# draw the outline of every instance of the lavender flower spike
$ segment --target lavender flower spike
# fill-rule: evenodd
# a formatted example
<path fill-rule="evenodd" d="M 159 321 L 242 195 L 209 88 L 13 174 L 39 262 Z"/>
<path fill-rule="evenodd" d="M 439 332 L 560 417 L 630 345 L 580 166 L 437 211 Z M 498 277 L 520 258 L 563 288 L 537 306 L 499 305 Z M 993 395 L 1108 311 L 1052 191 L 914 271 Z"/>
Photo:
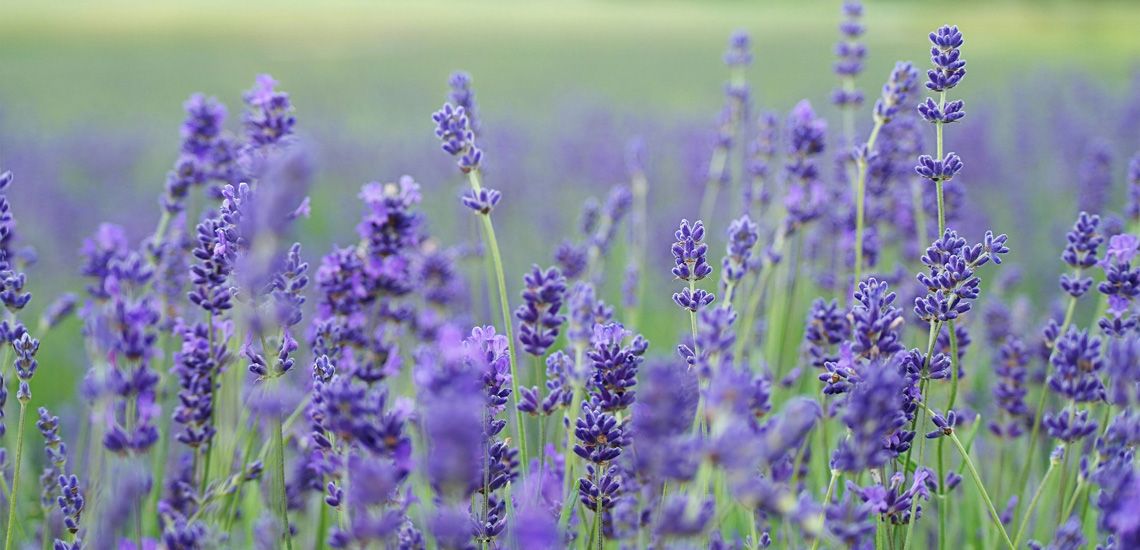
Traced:
<path fill-rule="evenodd" d="M 675 261 L 672 273 L 676 278 L 689 283 L 688 287 L 673 295 L 673 300 L 678 306 L 695 314 L 699 309 L 712 303 L 714 295 L 702 289 L 695 289 L 695 282 L 703 279 L 712 273 L 712 268 L 707 262 L 707 245 L 703 241 L 705 229 L 703 223 L 699 220 L 690 225 L 688 220 L 684 218 L 675 234 L 676 240 L 671 248 Z"/>

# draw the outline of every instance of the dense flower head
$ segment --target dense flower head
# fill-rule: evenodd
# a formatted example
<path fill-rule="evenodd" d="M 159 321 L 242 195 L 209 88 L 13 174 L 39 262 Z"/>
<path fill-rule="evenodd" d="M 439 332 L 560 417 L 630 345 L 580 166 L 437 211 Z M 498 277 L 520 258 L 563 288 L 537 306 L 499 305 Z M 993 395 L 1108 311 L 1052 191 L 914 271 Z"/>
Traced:
<path fill-rule="evenodd" d="M 1058 341 L 1051 359 L 1053 370 L 1048 379 L 1048 385 L 1051 390 L 1068 399 L 1079 403 L 1098 401 L 1104 397 L 1104 386 L 1099 376 L 1103 367 L 1102 340 L 1074 327 L 1070 327 L 1069 331 Z"/>
<path fill-rule="evenodd" d="M 287 94 L 276 89 L 277 81 L 267 74 L 258 75 L 254 86 L 242 96 L 248 108 L 243 112 L 242 121 L 249 141 L 255 148 L 278 144 L 292 135 L 295 122 L 293 107 Z"/>
<path fill-rule="evenodd" d="M 524 304 L 515 310 L 515 315 L 521 322 L 518 338 L 524 350 L 533 355 L 541 356 L 553 345 L 561 326 L 566 319 L 560 312 L 566 288 L 565 278 L 555 266 L 544 271 L 535 264 L 530 272 L 523 276 L 526 287 L 522 293 Z"/>
<path fill-rule="evenodd" d="M 466 207 L 479 214 L 488 215 L 492 212 L 501 199 L 501 193 L 496 190 L 488 188 L 482 188 L 477 191 L 470 189 L 465 191 L 461 197 L 461 203 Z"/>
<path fill-rule="evenodd" d="M 909 423 L 905 410 L 905 379 L 900 375 L 897 361 L 876 359 L 862 364 L 858 370 L 858 380 L 848 393 L 842 418 L 849 430 L 849 436 L 842 441 L 832 457 L 832 466 L 843 471 L 856 472 L 881 466 L 894 456 L 907 450 L 914 434 L 903 429 Z"/>
<path fill-rule="evenodd" d="M 849 321 L 845 311 L 839 307 L 837 300 L 833 299 L 829 302 L 821 298 L 817 298 L 812 304 L 808 312 L 808 317 L 805 328 L 805 349 L 813 367 L 823 369 L 828 362 L 834 362 L 839 359 L 835 354 L 835 346 L 844 341 L 850 333 Z"/>
<path fill-rule="evenodd" d="M 788 117 L 788 156 L 784 169 L 789 179 L 787 191 L 784 202 L 789 215 L 785 222 L 785 230 L 789 235 L 801 226 L 818 218 L 822 213 L 824 205 L 824 190 L 820 178 L 818 157 L 825 149 L 827 126 L 823 118 L 818 117 L 807 100 L 803 100 L 796 105 Z"/>
<path fill-rule="evenodd" d="M 173 413 L 173 420 L 181 426 L 181 430 L 175 438 L 192 449 L 210 442 L 216 432 L 213 425 L 215 380 L 213 375 L 228 362 L 225 346 L 212 347 L 210 343 L 212 329 L 201 323 L 182 328 L 183 343 L 181 350 L 175 354 L 172 370 L 177 377 L 179 385 L 178 402 Z"/>
<path fill-rule="evenodd" d="M 697 318 L 697 334 L 693 347 L 683 344 L 678 346 L 678 352 L 690 367 L 695 367 L 703 378 L 732 363 L 732 348 L 736 338 L 733 326 L 737 313 L 730 307 L 705 309 L 700 311 Z"/>
<path fill-rule="evenodd" d="M 911 484 L 907 487 L 905 474 L 900 471 L 891 476 L 887 485 L 874 485 L 862 488 L 849 481 L 847 483 L 848 489 L 870 507 L 872 513 L 879 516 L 884 520 L 894 525 L 904 525 L 912 521 L 911 512 L 914 499 L 929 500 L 930 496 L 928 483 L 934 475 L 928 468 L 920 468 L 912 475 Z M 917 518 L 921 516 L 922 504 L 913 506 Z"/>
<path fill-rule="evenodd" d="M 992 260 L 998 265 L 1002 262 L 1001 256 L 1010 251 L 1005 245 L 1007 238 L 1004 234 L 995 237 L 992 232 L 987 231 L 981 243 L 970 245 L 953 230 L 947 229 L 945 233 L 928 248 L 921 258 L 922 263 L 928 267 L 928 272 L 918 273 L 917 281 L 926 291 L 926 295 L 916 297 L 914 311 L 921 320 L 931 323 L 952 320 L 969 311 L 980 290 L 980 280 L 975 274 L 976 269 Z"/>
<path fill-rule="evenodd" d="M 934 67 L 928 71 L 928 81 L 925 87 L 936 92 L 942 92 L 954 88 L 965 75 L 966 61 L 961 58 L 960 48 L 963 43 L 963 37 L 957 26 L 944 26 L 931 33 L 929 37 L 932 44 L 931 51 L 931 61 Z"/>
<path fill-rule="evenodd" d="M 1140 244 L 1140 239 L 1130 233 L 1111 236 L 1101 265 L 1105 274 L 1105 280 L 1098 285 L 1098 292 L 1106 297 L 1108 306 L 1105 317 L 1099 320 L 1098 324 L 1105 333 L 1111 336 L 1123 336 L 1133 331 L 1137 326 L 1137 321 L 1131 314 L 1132 305 L 1136 297 L 1140 295 L 1140 267 L 1133 268 L 1132 261 Z"/>
<path fill-rule="evenodd" d="M 724 62 L 730 67 L 745 67 L 751 64 L 752 60 L 751 47 L 751 38 L 745 31 L 735 31 L 730 38 L 728 50 L 724 53 Z"/>
<path fill-rule="evenodd" d="M 482 161 L 482 151 L 475 145 L 475 135 L 468 116 L 464 107 L 445 103 L 441 109 L 431 116 L 436 125 L 435 136 L 441 140 L 441 147 L 447 154 L 457 157 L 457 164 L 464 174 L 478 169 Z"/>
<path fill-rule="evenodd" d="M 1023 435 L 1025 422 L 1030 418 L 1031 412 L 1025 401 L 1027 393 L 1026 381 L 1028 372 L 1029 355 L 1024 344 L 1018 338 L 1009 338 L 1001 347 L 996 361 L 995 370 L 998 380 L 993 391 L 994 400 L 1001 411 L 1008 416 L 1008 421 L 990 420 L 989 430 L 997 436 L 1012 439 Z"/>
<path fill-rule="evenodd" d="M 1043 425 L 1049 435 L 1067 443 L 1072 443 L 1080 440 L 1096 432 L 1098 425 L 1096 420 L 1090 417 L 1089 410 L 1082 410 L 1075 412 L 1066 409 L 1057 414 L 1046 414 L 1043 419 Z"/>
<path fill-rule="evenodd" d="M 928 155 L 922 155 L 918 157 L 918 163 L 915 167 L 915 172 L 919 175 L 933 182 L 946 182 L 952 180 L 955 176 L 962 168 L 963 164 L 959 156 L 955 152 L 950 152 L 945 155 L 943 159 L 935 159 Z"/>
<path fill-rule="evenodd" d="M 634 387 L 636 383 L 638 370 L 649 343 L 639 335 L 635 335 L 618 323 L 594 324 L 589 350 L 585 353 L 593 368 L 593 373 L 589 379 L 590 401 L 601 410 L 609 412 L 623 410 L 632 405 L 635 399 Z"/>
<path fill-rule="evenodd" d="M 703 242 L 705 230 L 703 223 L 699 220 L 692 224 L 684 218 L 675 234 L 675 241 L 671 248 L 675 263 L 672 272 L 675 277 L 684 281 L 700 281 L 712 273 L 712 268 L 707 262 L 708 245 Z"/>
<path fill-rule="evenodd" d="M 751 220 L 749 216 L 745 215 L 729 223 L 727 252 L 722 264 L 723 272 L 722 276 L 726 284 L 734 284 L 742 279 L 747 271 L 751 268 L 753 250 L 759 239 L 759 226 Z"/>
<path fill-rule="evenodd" d="M 917 69 L 909 62 L 897 62 L 887 81 L 883 86 L 881 96 L 876 102 L 874 110 L 874 116 L 885 123 L 895 118 L 908 103 L 909 97 L 914 91 L 917 84 Z"/>
<path fill-rule="evenodd" d="M 1060 278 L 1061 289 L 1074 298 L 1078 298 L 1084 295 L 1091 288 L 1093 281 L 1091 277 L 1082 277 L 1079 271 L 1097 265 L 1099 247 L 1104 241 L 1104 237 L 1098 231 L 1100 220 L 1099 216 L 1081 212 L 1069 233 L 1066 235 L 1067 243 L 1061 256 L 1062 261 L 1075 270 L 1071 273 L 1062 274 Z"/>
<path fill-rule="evenodd" d="M 862 4 L 857 0 L 847 0 L 844 4 L 842 10 L 845 18 L 839 26 L 841 40 L 835 45 L 835 54 L 838 59 L 834 65 L 834 72 L 843 79 L 850 81 L 859 75 L 863 69 L 863 63 L 867 53 L 866 45 L 859 41 L 865 30 L 860 20 L 863 13 Z M 834 90 L 832 97 L 835 104 L 841 107 L 855 108 L 862 104 L 863 100 L 862 92 L 854 88 L 853 84 L 847 84 Z"/>
<path fill-rule="evenodd" d="M 1125 214 L 1130 222 L 1133 224 L 1140 222 L 1140 151 L 1131 158 L 1128 165 L 1127 174 L 1128 189 L 1127 192 L 1127 204 L 1125 210 Z"/>
<path fill-rule="evenodd" d="M 1112 186 L 1114 181 L 1112 144 L 1103 140 L 1094 140 L 1087 148 L 1078 166 L 1077 207 L 1079 211 L 1098 212 L 1103 212 L 1112 196 Z"/>
<path fill-rule="evenodd" d="M 472 87 L 472 79 L 469 73 L 462 71 L 455 71 L 450 76 L 448 80 L 449 90 L 448 98 L 449 102 L 458 107 L 462 107 L 468 119 L 468 125 L 473 134 L 477 136 L 479 133 L 479 118 L 477 112 L 477 105 Z"/>
<path fill-rule="evenodd" d="M 851 312 L 853 332 L 855 337 L 853 351 L 863 358 L 890 357 L 904 349 L 900 341 L 900 335 L 898 330 L 902 323 L 901 309 L 893 306 L 897 294 L 890 291 L 886 282 L 872 277 L 859 283 L 854 298 L 856 303 Z"/>

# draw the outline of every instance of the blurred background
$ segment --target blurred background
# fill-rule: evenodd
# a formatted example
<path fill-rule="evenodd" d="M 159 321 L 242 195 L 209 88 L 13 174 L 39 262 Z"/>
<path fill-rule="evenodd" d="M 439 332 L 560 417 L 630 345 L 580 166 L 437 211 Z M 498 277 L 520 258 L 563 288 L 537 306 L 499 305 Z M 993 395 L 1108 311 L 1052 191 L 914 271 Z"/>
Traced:
<path fill-rule="evenodd" d="M 242 94 L 260 73 L 271 73 L 293 100 L 311 181 L 312 217 L 301 224 L 299 236 L 313 262 L 333 244 L 352 242 L 361 184 L 413 175 L 423 186 L 431 230 L 444 245 L 468 243 L 469 221 L 455 199 L 464 184 L 432 135 L 431 113 L 446 99 L 448 75 L 457 68 L 471 72 L 483 122 L 488 184 L 505 193 L 497 217 L 513 294 L 530 263 L 550 264 L 554 247 L 573 231 L 582 201 L 627 181 L 626 146 L 640 136 L 648 159 L 650 222 L 659 249 L 649 251 L 650 301 L 668 310 L 668 246 L 678 218 L 696 216 L 728 73 L 721 59 L 732 31 L 751 33 L 755 60 L 748 72 L 755 110 L 784 114 L 803 97 L 839 126 L 828 98 L 838 83 L 832 69 L 841 13 L 839 1 L 704 1 L 298 2 L 84 2 L 6 2 L 0 8 L 0 167 L 17 174 L 11 200 L 23 244 L 35 246 L 40 260 L 30 270 L 37 308 L 78 281 L 78 246 L 103 220 L 123 224 L 137 240 L 154 230 L 166 173 L 177 158 L 183 101 L 194 91 L 217 97 L 230 107 L 229 129 L 237 131 Z M 965 34 L 969 76 L 956 91 L 967 100 L 967 120 L 947 130 L 948 149 L 959 152 L 967 165 L 961 179 L 971 217 L 966 232 L 974 237 L 987 227 L 1011 234 L 1012 260 L 1024 269 L 1023 289 L 1043 312 L 1051 305 L 1063 233 L 1075 217 L 1077 193 L 1088 177 L 1111 178 L 1113 199 L 1124 198 L 1126 164 L 1140 144 L 1140 2 L 913 2 L 867 0 L 865 7 L 867 61 L 858 83 L 869 99 L 859 118 L 860 129 L 870 127 L 869 107 L 896 59 L 928 66 L 927 33 L 943 23 L 957 23 Z M 685 323 L 646 325 L 647 335 L 672 339 Z M 605 292 L 617 303 L 621 277 L 611 277 Z M 83 355 L 47 341 L 49 353 Z M 705 221 L 722 233 L 728 219 Z"/>

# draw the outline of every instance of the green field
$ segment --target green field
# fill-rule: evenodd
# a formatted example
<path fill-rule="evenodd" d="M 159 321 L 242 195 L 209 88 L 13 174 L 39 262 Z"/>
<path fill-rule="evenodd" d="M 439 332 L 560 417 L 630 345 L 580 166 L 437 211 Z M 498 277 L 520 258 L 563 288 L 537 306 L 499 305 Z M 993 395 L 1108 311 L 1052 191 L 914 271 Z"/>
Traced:
<path fill-rule="evenodd" d="M 256 72 L 272 72 L 292 94 L 305 118 L 347 124 L 351 131 L 388 134 L 421 129 L 426 115 L 439 105 L 447 73 L 459 67 L 473 72 L 484 112 L 489 119 L 548 119 L 568 97 L 594 99 L 632 108 L 710 117 L 717 107 L 724 71 L 719 59 L 728 35 L 735 29 L 748 30 L 755 40 L 756 62 L 751 72 L 760 105 L 783 109 L 800 97 L 822 98 L 834 84 L 831 66 L 839 2 L 532 2 L 423 2 L 147 2 L 34 2 L 0 7 L 0 105 L 9 116 L 28 117 L 51 126 L 90 121 L 169 128 L 180 119 L 179 104 L 191 91 L 205 91 L 233 104 Z M 939 24 L 955 22 L 967 33 L 971 78 L 966 94 L 992 93 L 1018 76 L 1039 71 L 1078 70 L 1119 86 L 1126 81 L 1140 51 L 1140 2 L 997 3 L 869 2 L 866 11 L 870 57 L 861 84 L 873 92 L 898 58 L 925 64 L 924 34 Z"/>

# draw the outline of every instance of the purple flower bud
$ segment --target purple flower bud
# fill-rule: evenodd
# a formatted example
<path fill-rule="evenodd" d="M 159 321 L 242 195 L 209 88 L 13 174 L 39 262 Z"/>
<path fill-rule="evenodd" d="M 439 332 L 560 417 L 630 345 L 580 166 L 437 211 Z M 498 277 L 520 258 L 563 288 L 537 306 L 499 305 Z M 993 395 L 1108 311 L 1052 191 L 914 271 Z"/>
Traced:
<path fill-rule="evenodd" d="M 963 43 L 963 36 L 956 26 L 944 26 L 929 34 L 929 38 L 932 43 L 931 54 L 931 61 L 934 68 L 928 71 L 928 77 L 927 88 L 936 92 L 943 92 L 955 87 L 965 75 L 965 69 L 966 61 L 961 58 L 960 48 Z"/>

